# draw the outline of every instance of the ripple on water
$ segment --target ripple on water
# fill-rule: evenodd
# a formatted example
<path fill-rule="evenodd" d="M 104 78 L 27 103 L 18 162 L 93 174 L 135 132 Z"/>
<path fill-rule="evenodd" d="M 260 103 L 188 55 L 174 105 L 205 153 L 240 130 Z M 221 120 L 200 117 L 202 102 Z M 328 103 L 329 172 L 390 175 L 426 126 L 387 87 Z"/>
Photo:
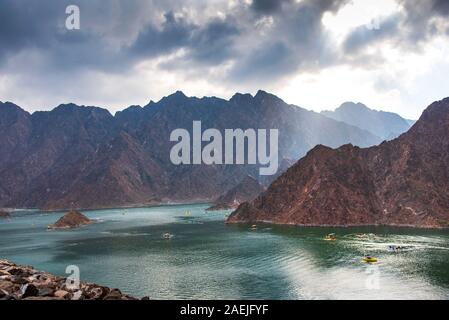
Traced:
<path fill-rule="evenodd" d="M 55 273 L 64 274 L 66 265 L 75 264 L 80 266 L 83 279 L 122 289 L 128 293 L 139 296 L 147 295 L 157 299 L 402 299 L 449 299 L 449 238 L 448 233 L 393 229 L 383 230 L 348 229 L 340 230 L 284 227 L 260 225 L 256 231 L 250 231 L 247 226 L 224 226 L 225 213 L 204 214 L 205 205 L 186 206 L 128 209 L 124 215 L 122 210 L 100 210 L 85 213 L 89 218 L 100 219 L 104 221 L 76 231 L 60 232 L 46 232 L 46 226 L 58 218 L 60 213 L 46 215 L 27 213 L 12 219 L 10 223 L 0 225 L 0 245 L 1 255 L 8 259 L 36 266 Z M 361 262 L 363 254 L 374 254 L 381 261 L 373 266 Z M 337 232 L 337 242 L 328 242 L 322 239 L 329 232 Z M 399 253 L 388 252 L 388 245 L 399 245 L 407 248 Z M 378 277 L 379 288 L 368 287 L 373 275 Z M 165 231 L 176 235 L 171 241 L 164 240 L 161 236 Z M 190 211 L 192 215 L 184 216 L 185 211 Z M 34 226 L 30 228 L 30 217 Z"/>

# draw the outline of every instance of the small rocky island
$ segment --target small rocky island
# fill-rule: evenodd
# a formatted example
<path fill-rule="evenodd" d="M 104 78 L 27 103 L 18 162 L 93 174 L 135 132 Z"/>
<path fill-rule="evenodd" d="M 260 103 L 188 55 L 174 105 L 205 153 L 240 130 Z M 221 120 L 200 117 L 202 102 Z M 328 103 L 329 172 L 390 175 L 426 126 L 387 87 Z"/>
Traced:
<path fill-rule="evenodd" d="M 0 211 L 0 219 L 9 219 L 11 217 L 9 212 L 1 210 Z"/>
<path fill-rule="evenodd" d="M 20 266 L 5 260 L 0 260 L 0 300 L 137 300 L 136 298 L 123 294 L 117 289 L 113 289 L 95 284 L 81 282 L 78 288 L 67 287 L 66 282 L 66 278 L 52 275 L 44 272 L 37 271 L 33 267 L 25 266 Z M 146 297 L 141 300 L 149 299 Z"/>
<path fill-rule="evenodd" d="M 55 223 L 53 224 L 48 226 L 49 229 L 71 229 L 80 227 L 86 225 L 92 224 L 94 222 L 88 218 L 84 215 L 78 211 L 72 210 L 61 218 Z"/>

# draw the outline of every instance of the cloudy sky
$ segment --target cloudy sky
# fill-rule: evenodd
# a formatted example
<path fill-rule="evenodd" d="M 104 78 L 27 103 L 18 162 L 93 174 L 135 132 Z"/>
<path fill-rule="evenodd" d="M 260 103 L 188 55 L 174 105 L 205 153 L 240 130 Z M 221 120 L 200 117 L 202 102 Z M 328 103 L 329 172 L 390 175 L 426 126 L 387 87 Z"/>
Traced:
<path fill-rule="evenodd" d="M 180 89 L 190 96 L 215 96 L 229 98 L 236 92 L 256 92 L 259 88 L 271 92 L 290 103 L 318 111 L 335 108 L 345 101 L 363 102 L 372 108 L 396 112 L 408 118 L 417 118 L 425 107 L 433 101 L 449 96 L 449 1 L 444 0 L 145 0 L 0 0 L 0 100 L 15 102 L 30 111 L 51 109 L 61 103 L 69 102 L 106 107 L 113 112 L 135 104 L 144 105 Z M 81 30 L 66 30 L 66 7 L 73 4 L 79 6 L 81 14 Z"/>

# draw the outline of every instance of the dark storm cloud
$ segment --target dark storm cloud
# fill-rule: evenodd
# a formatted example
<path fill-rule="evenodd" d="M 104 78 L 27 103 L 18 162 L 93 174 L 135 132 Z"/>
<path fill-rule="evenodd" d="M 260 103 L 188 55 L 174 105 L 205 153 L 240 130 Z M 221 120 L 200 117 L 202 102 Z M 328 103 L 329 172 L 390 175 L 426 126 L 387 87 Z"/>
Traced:
<path fill-rule="evenodd" d="M 0 0 L 0 69 L 9 66 L 9 72 L 33 72 L 55 77 L 64 72 L 100 70 L 105 73 L 124 73 L 141 61 L 168 56 L 176 51 L 183 53 L 160 65 L 171 71 L 196 71 L 200 76 L 210 67 L 230 63 L 231 67 L 221 75 L 224 81 L 256 83 L 266 81 L 272 82 L 303 70 L 308 71 L 350 61 L 341 58 L 341 50 L 349 56 L 362 56 L 363 49 L 368 46 L 390 40 L 403 45 L 411 45 L 425 41 L 439 32 L 440 23 L 435 17 L 447 17 L 449 13 L 449 0 L 396 0 L 403 8 L 403 13 L 380 20 L 380 29 L 357 28 L 347 37 L 342 48 L 335 46 L 321 21 L 326 12 L 336 12 L 351 1 L 346 0 L 254 0 L 248 4 L 244 1 L 236 2 L 234 7 L 226 5 L 226 1 L 218 8 L 204 0 L 134 0 L 130 1 L 118 0 L 101 1 L 97 0 L 42 0 L 38 1 L 22 0 Z M 65 8 L 71 4 L 79 5 L 81 10 L 81 31 L 70 32 L 65 29 Z M 39 65 L 28 65 L 30 54 L 39 61 Z M 211 10 L 205 10 L 208 5 Z"/>
<path fill-rule="evenodd" d="M 256 80 L 263 82 L 269 81 L 281 74 L 291 73 L 291 66 L 293 66 L 295 62 L 291 60 L 293 53 L 288 46 L 281 42 L 277 42 L 272 44 L 264 44 L 264 47 L 259 50 L 256 49 L 251 56 L 247 58 L 244 63 L 236 66 L 233 70 L 232 75 L 235 81 Z"/>
<path fill-rule="evenodd" d="M 433 11 L 444 16 L 445 16 L 449 15 L 449 1 L 445 0 L 434 0 L 433 3 L 432 7 Z"/>
<path fill-rule="evenodd" d="M 190 57 L 195 60 L 206 64 L 223 62 L 229 58 L 234 57 L 233 45 L 233 41 L 239 36 L 241 32 L 237 26 L 239 24 L 233 19 L 224 20 L 216 19 L 207 24 L 204 28 L 197 30 L 197 32 L 193 34 L 192 41 L 190 46 L 192 50 Z"/>
<path fill-rule="evenodd" d="M 362 26 L 354 30 L 345 40 L 343 48 L 347 54 L 356 54 L 367 46 L 373 45 L 384 40 L 392 41 L 398 46 L 402 46 L 407 49 L 418 50 L 422 44 L 426 42 L 433 37 L 442 33 L 442 31 L 440 27 L 449 14 L 449 0 L 397 0 L 403 9 L 403 13 L 388 17 L 382 21 L 378 21 L 380 28 L 367 28 Z M 443 34 L 448 31 L 443 29 Z"/>
<path fill-rule="evenodd" d="M 259 12 L 263 14 L 268 14 L 273 13 L 279 11 L 282 7 L 283 3 L 291 2 L 293 0 L 253 0 L 251 6 L 256 12 Z"/>
<path fill-rule="evenodd" d="M 376 27 L 374 24 L 367 28 L 367 26 L 360 26 L 353 31 L 345 40 L 343 46 L 345 52 L 355 53 L 360 49 L 364 48 L 367 44 L 371 44 L 390 38 L 392 34 L 397 34 L 401 17 L 397 15 L 388 17 L 388 18 L 382 21 L 378 21 L 378 25 Z"/>
<path fill-rule="evenodd" d="M 179 49 L 186 49 L 185 60 L 206 64 L 220 63 L 232 56 L 233 39 L 239 35 L 239 23 L 230 17 L 220 18 L 212 17 L 200 23 L 195 21 L 189 17 L 189 12 L 181 12 L 184 4 L 188 7 L 188 3 L 183 1 L 111 0 L 105 5 L 104 1 L 92 0 L 63 0 L 59 1 L 49 0 L 34 1 L 24 0 L 1 0 L 0 5 L 0 67 L 10 58 L 22 52 L 30 54 L 32 52 L 40 57 L 41 67 L 48 61 L 48 68 L 68 71 L 72 69 L 97 69 L 106 72 L 115 72 L 128 69 L 137 62 L 169 54 Z M 65 8 L 71 4 L 79 5 L 81 12 L 81 30 L 69 31 L 65 29 Z"/>
<path fill-rule="evenodd" d="M 23 49 L 29 47 L 43 47 L 51 43 L 51 38 L 57 33 L 57 22 L 54 18 L 54 14 L 57 10 L 56 6 L 48 6 L 49 1 L 41 1 L 42 6 L 37 6 L 33 8 L 33 4 L 23 0 L 2 0 L 0 3 L 0 59 L 9 54 L 14 54 Z"/>
<path fill-rule="evenodd" d="M 33 54 L 39 57 L 41 64 L 39 68 L 48 67 L 50 72 L 59 69 L 72 70 L 70 69 L 97 68 L 105 70 L 115 70 L 120 61 L 126 63 L 126 59 L 114 45 L 114 35 L 107 35 L 96 27 L 109 18 L 111 13 L 92 1 L 77 1 L 63 0 L 59 1 L 49 0 L 32 1 L 22 0 L 1 0 L 0 6 L 0 67 L 10 59 L 22 53 L 29 55 Z M 91 15 L 82 16 L 82 29 L 72 32 L 65 29 L 65 21 L 67 17 L 65 10 L 71 4 L 78 4 L 82 12 L 90 10 Z"/>
<path fill-rule="evenodd" d="M 321 21 L 325 12 L 336 11 L 348 1 L 341 0 L 305 0 L 301 2 L 286 2 L 281 11 L 272 14 L 273 24 L 267 31 L 270 36 L 265 38 L 254 46 L 251 50 L 238 61 L 235 68 L 231 72 L 231 77 L 236 81 L 268 81 L 297 72 L 300 69 L 308 70 L 328 65 L 336 59 L 337 55 L 329 40 L 328 35 Z"/>
<path fill-rule="evenodd" d="M 130 49 L 130 52 L 140 55 L 146 58 L 163 54 L 167 54 L 179 49 L 183 48 L 187 50 L 187 55 L 183 58 L 200 64 L 212 64 L 221 62 L 232 56 L 232 40 L 239 35 L 239 30 L 237 26 L 237 22 L 230 19 L 212 19 L 203 25 L 198 25 L 187 21 L 182 17 L 176 17 L 173 12 L 169 12 L 164 15 L 164 21 L 160 27 L 152 24 L 143 29 L 136 41 Z"/>
<path fill-rule="evenodd" d="M 173 50 L 190 45 L 192 35 L 197 26 L 188 22 L 183 18 L 177 18 L 172 11 L 163 14 L 165 19 L 160 28 L 152 23 L 143 29 L 133 46 L 132 46 L 131 51 L 144 56 L 151 57 L 165 53 L 169 53 Z"/>

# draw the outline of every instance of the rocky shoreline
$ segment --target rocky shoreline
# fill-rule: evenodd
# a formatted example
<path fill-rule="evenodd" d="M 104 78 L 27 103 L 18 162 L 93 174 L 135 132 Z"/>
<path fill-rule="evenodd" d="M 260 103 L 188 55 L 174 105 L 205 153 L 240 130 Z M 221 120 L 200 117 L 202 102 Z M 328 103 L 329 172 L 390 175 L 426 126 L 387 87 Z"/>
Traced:
<path fill-rule="evenodd" d="M 21 266 L 5 260 L 0 260 L 0 300 L 138 300 L 137 298 L 124 294 L 118 289 L 113 289 L 95 284 L 82 282 L 75 288 L 66 284 L 67 278 L 56 276 L 36 270 L 30 266 Z M 146 297 L 141 300 L 150 300 Z"/>

